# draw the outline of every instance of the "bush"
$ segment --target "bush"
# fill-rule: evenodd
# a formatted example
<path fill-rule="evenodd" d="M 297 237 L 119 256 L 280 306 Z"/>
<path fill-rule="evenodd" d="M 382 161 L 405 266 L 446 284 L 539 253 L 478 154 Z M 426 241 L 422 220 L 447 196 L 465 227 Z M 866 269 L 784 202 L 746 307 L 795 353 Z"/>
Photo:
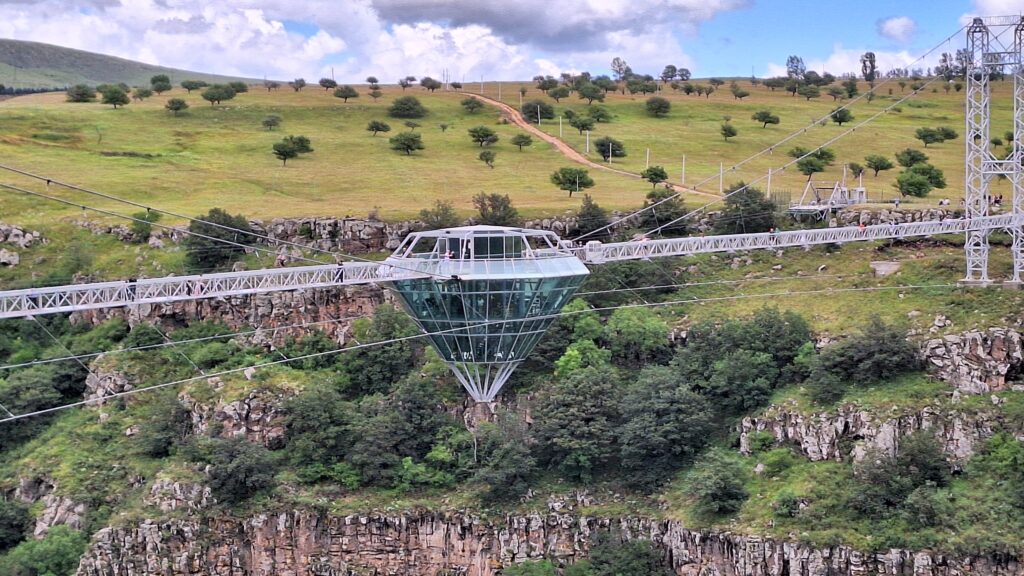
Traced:
<path fill-rule="evenodd" d="M 783 489 L 778 494 L 774 500 L 772 506 L 774 515 L 778 518 L 794 518 L 799 512 L 799 498 L 791 491 L 787 489 Z"/>
<path fill-rule="evenodd" d="M 77 84 L 68 89 L 66 95 L 67 102 L 79 103 L 95 101 L 96 93 L 95 88 L 85 84 Z"/>
<path fill-rule="evenodd" d="M 185 238 L 186 264 L 197 272 L 211 272 L 225 267 L 244 256 L 246 246 L 252 243 L 253 239 L 247 219 L 240 215 L 232 216 L 222 209 L 213 208 L 204 216 L 200 216 L 190 222 L 189 229 L 190 234 Z"/>
<path fill-rule="evenodd" d="M 396 99 L 388 109 L 389 116 L 396 118 L 409 118 L 407 119 L 421 118 L 427 115 L 428 111 L 415 96 L 402 96 Z"/>
<path fill-rule="evenodd" d="M 911 493 L 922 487 L 936 488 L 948 485 L 950 478 L 949 470 L 941 445 L 928 431 L 921 430 L 903 439 L 898 453 L 894 456 L 878 450 L 871 450 L 854 466 L 855 478 L 851 503 L 854 510 L 869 518 L 878 519 L 888 517 L 902 509 Z M 924 498 L 919 494 L 918 499 Z"/>
<path fill-rule="evenodd" d="M 759 189 L 747 185 L 741 181 L 726 190 L 725 206 L 718 218 L 714 219 L 714 229 L 716 234 L 739 234 L 767 232 L 776 226 L 775 214 L 776 210 L 775 204 L 764 195 Z"/>
<path fill-rule="evenodd" d="M 527 561 L 517 564 L 512 565 L 502 569 L 502 576 L 557 576 L 557 572 L 554 565 L 550 560 L 542 560 L 540 561 Z"/>
<path fill-rule="evenodd" d="M 509 226 L 513 227 L 522 225 L 522 220 L 517 210 L 513 205 L 509 196 L 495 193 L 489 194 L 482 192 L 473 197 L 473 204 L 477 208 L 479 216 L 478 218 L 479 224 L 495 226 Z"/>
<path fill-rule="evenodd" d="M 624 541 L 615 533 L 608 535 L 603 534 L 595 537 L 591 547 L 589 558 L 587 562 L 589 571 L 581 573 L 595 576 L 668 576 L 675 573 L 666 565 L 663 554 L 657 550 L 649 540 L 635 540 Z"/>
<path fill-rule="evenodd" d="M 555 117 L 554 108 L 549 104 L 542 100 L 531 100 L 522 105 L 521 112 L 525 120 L 531 123 L 538 123 L 538 114 L 541 119 L 552 119 Z"/>
<path fill-rule="evenodd" d="M 342 461 L 353 441 L 353 426 L 357 417 L 353 406 L 343 398 L 338 391 L 324 386 L 318 386 L 307 389 L 286 403 L 285 438 L 288 457 L 295 466 L 306 468 L 318 466 L 327 474 L 331 466 Z M 320 480 L 318 475 L 307 473 L 305 478 L 310 481 Z"/>
<path fill-rule="evenodd" d="M 259 492 L 273 487 L 276 464 L 272 454 L 264 447 L 250 442 L 242 438 L 220 439 L 212 439 L 209 453 L 206 460 L 209 465 L 209 475 L 211 492 L 218 501 L 229 503 L 238 503 Z"/>
<path fill-rule="evenodd" d="M 456 227 L 461 224 L 461 220 L 455 210 L 451 202 L 444 200 L 436 200 L 433 209 L 421 209 L 419 217 L 423 223 L 423 230 L 434 230 L 438 229 Z"/>
<path fill-rule="evenodd" d="M 149 211 L 135 213 L 131 216 L 135 219 L 130 226 L 132 235 L 131 240 L 134 243 L 147 243 L 152 233 L 152 224 L 160 220 L 161 214 L 157 212 Z"/>
<path fill-rule="evenodd" d="M 15 501 L 0 500 L 0 556 L 26 539 L 28 529 L 32 526 L 31 517 L 27 507 Z"/>
<path fill-rule="evenodd" d="M 148 404 L 144 408 L 138 431 L 135 439 L 143 453 L 151 457 L 160 458 L 170 455 L 173 449 L 184 441 L 191 430 L 191 417 L 188 411 L 177 398 L 176 393 L 172 390 L 163 390 L 155 393 Z"/>
<path fill-rule="evenodd" d="M 487 486 L 482 496 L 486 501 L 493 502 L 514 500 L 526 493 L 529 488 L 529 481 L 537 469 L 537 463 L 533 455 L 526 427 L 514 414 L 504 413 L 499 415 L 496 425 L 486 424 L 481 427 L 478 434 L 479 454 L 481 466 L 473 479 Z"/>
<path fill-rule="evenodd" d="M 645 106 L 647 113 L 652 116 L 657 117 L 663 117 L 670 113 L 671 108 L 671 104 L 666 98 L 656 96 L 648 99 Z"/>
<path fill-rule="evenodd" d="M 730 454 L 720 450 L 711 450 L 695 466 L 688 478 L 689 491 L 695 498 L 695 511 L 702 516 L 709 517 L 732 514 L 740 510 L 748 495 L 744 485 L 745 473 L 740 462 Z"/>
<path fill-rule="evenodd" d="M 647 365 L 667 362 L 670 356 L 668 344 L 668 325 L 649 308 L 620 308 L 613 313 L 607 322 L 603 339 L 610 344 L 613 361 L 621 365 L 635 368 Z"/>
<path fill-rule="evenodd" d="M 12 576 L 71 576 L 79 566 L 80 557 L 85 551 L 88 541 L 85 535 L 64 525 L 52 527 L 43 539 L 24 541 L 0 559 L 0 574 Z"/>

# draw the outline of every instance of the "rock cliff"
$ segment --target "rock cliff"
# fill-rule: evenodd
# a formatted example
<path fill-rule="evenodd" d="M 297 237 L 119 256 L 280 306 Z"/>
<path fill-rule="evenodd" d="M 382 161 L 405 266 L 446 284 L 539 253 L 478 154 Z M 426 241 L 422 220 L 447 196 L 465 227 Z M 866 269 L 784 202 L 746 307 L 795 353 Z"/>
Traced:
<path fill-rule="evenodd" d="M 146 520 L 130 525 L 105 528 L 96 534 L 77 571 L 77 576 L 294 576 L 319 575 L 495 576 L 510 563 L 546 558 L 567 564 L 585 556 L 592 533 L 613 530 L 625 538 L 649 539 L 658 546 L 679 576 L 859 576 L 871 574 L 930 576 L 1007 576 L 1024 574 L 1024 569 L 1015 558 L 951 558 L 925 551 L 893 550 L 878 554 L 865 554 L 844 546 L 819 547 L 752 536 L 690 530 L 678 522 L 630 518 L 611 520 L 556 513 L 510 516 L 495 522 L 464 514 L 427 512 L 338 516 L 297 510 L 261 513 L 244 519 L 225 517 L 202 519 Z"/>
<path fill-rule="evenodd" d="M 936 375 L 951 384 L 961 393 L 982 394 L 1009 389 L 1012 381 L 1020 375 L 1024 359 L 1021 346 L 1021 333 L 1007 328 L 991 328 L 985 331 L 972 331 L 928 340 L 924 343 L 922 357 Z"/>

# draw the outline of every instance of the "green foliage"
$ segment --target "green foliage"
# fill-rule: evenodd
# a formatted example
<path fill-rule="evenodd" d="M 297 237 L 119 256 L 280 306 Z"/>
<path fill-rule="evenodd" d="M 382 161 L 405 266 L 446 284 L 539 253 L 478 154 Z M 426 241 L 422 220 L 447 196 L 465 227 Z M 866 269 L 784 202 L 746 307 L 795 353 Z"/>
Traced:
<path fill-rule="evenodd" d="M 613 138 L 606 136 L 595 141 L 595 147 L 603 159 L 607 161 L 611 157 L 623 157 L 627 156 L 623 143 Z"/>
<path fill-rule="evenodd" d="M 320 79 L 318 83 L 321 87 L 325 88 L 325 91 L 328 91 L 337 87 L 337 83 L 334 79 L 325 77 Z"/>
<path fill-rule="evenodd" d="M 765 109 L 754 113 L 752 116 L 752 120 L 762 123 L 764 129 L 769 124 L 774 124 L 776 125 L 780 123 L 780 118 L 769 110 Z"/>
<path fill-rule="evenodd" d="M 248 220 L 240 215 L 232 216 L 220 208 L 213 208 L 205 215 L 199 216 L 190 222 L 189 227 L 190 234 L 184 240 L 187 265 L 194 270 L 201 272 L 210 272 L 222 269 L 244 256 L 246 246 L 252 242 Z"/>
<path fill-rule="evenodd" d="M 588 105 L 593 103 L 595 101 L 603 101 L 605 97 L 605 92 L 601 87 L 591 83 L 585 83 L 578 88 L 577 93 L 579 98 L 587 100 Z"/>
<path fill-rule="evenodd" d="M 404 96 L 396 98 L 388 110 L 389 117 L 397 118 L 422 118 L 428 114 L 427 109 L 422 105 L 418 99 L 412 96 Z"/>
<path fill-rule="evenodd" d="M 821 94 L 818 86 L 810 85 L 804 85 L 797 90 L 797 94 L 802 97 L 809 101 L 814 98 L 819 98 Z"/>
<path fill-rule="evenodd" d="M 792 518 L 797 516 L 800 510 L 800 501 L 797 495 L 789 489 L 783 489 L 778 493 L 773 501 L 772 507 L 774 516 L 778 518 Z"/>
<path fill-rule="evenodd" d="M 0 573 L 10 576 L 71 576 L 78 567 L 80 558 L 85 551 L 88 540 L 85 535 L 66 526 L 61 525 L 52 527 L 42 540 L 27 540 L 15 547 L 5 556 L 0 558 Z"/>
<path fill-rule="evenodd" d="M 511 137 L 510 143 L 518 147 L 521 152 L 524 146 L 525 147 L 531 146 L 533 142 L 531 137 L 527 134 L 521 133 Z"/>
<path fill-rule="evenodd" d="M 152 233 L 152 224 L 159 221 L 161 214 L 158 212 L 148 210 L 143 212 L 139 212 L 132 215 L 133 220 L 130 226 L 131 234 L 131 241 L 134 243 L 143 244 L 148 242 Z"/>
<path fill-rule="evenodd" d="M 602 229 L 610 223 L 607 213 L 604 209 L 597 204 L 589 194 L 585 194 L 580 208 L 577 214 L 577 227 L 575 231 L 576 237 L 593 233 L 590 237 L 595 240 L 601 240 L 606 239 L 611 236 L 607 230 L 597 231 Z"/>
<path fill-rule="evenodd" d="M 645 109 L 648 115 L 659 118 L 667 116 L 671 110 L 671 103 L 666 98 L 655 96 L 648 99 L 645 104 Z"/>
<path fill-rule="evenodd" d="M 931 186 L 938 189 L 945 189 L 946 183 L 943 172 L 939 169 L 932 165 L 927 163 L 917 163 L 908 168 L 907 172 L 925 177 Z"/>
<path fill-rule="evenodd" d="M 433 208 L 420 210 L 419 218 L 423 224 L 423 230 L 431 230 L 455 227 L 460 225 L 461 221 L 451 202 L 444 200 L 436 200 Z"/>
<path fill-rule="evenodd" d="M 481 147 L 495 143 L 500 139 L 493 129 L 485 126 L 478 126 L 469 129 L 467 131 L 472 141 Z"/>
<path fill-rule="evenodd" d="M 746 474 L 740 461 L 733 455 L 723 450 L 716 449 L 708 452 L 697 462 L 687 478 L 688 491 L 695 499 L 695 512 L 707 518 L 733 514 L 741 508 L 748 496 L 745 486 Z"/>
<path fill-rule="evenodd" d="M 496 156 L 496 152 L 489 150 L 483 150 L 478 154 L 478 159 L 483 162 L 489 167 L 493 169 Z"/>
<path fill-rule="evenodd" d="M 336 97 L 344 100 L 342 101 L 347 103 L 348 99 L 353 98 L 358 98 L 359 94 L 357 90 L 351 86 L 347 85 L 337 87 L 332 94 Z"/>
<path fill-rule="evenodd" d="M 115 110 L 119 106 L 127 105 L 130 101 L 128 95 L 125 90 L 117 86 L 111 86 L 106 88 L 101 92 L 102 96 L 102 103 L 112 105 Z"/>
<path fill-rule="evenodd" d="M 181 112 L 189 108 L 188 103 L 184 100 L 180 98 L 170 98 L 165 105 L 165 109 L 171 112 L 175 117 Z"/>
<path fill-rule="evenodd" d="M 867 168 L 874 171 L 874 176 L 877 177 L 880 171 L 888 170 L 894 168 L 893 162 L 884 156 L 878 155 L 869 155 L 865 157 L 865 164 Z"/>
<path fill-rule="evenodd" d="M 899 174 L 896 181 L 893 185 L 899 192 L 903 196 L 925 197 L 933 188 L 928 176 L 908 170 Z"/>
<path fill-rule="evenodd" d="M 502 573 L 503 576 L 557 576 L 557 570 L 550 560 L 542 560 L 540 561 L 526 561 L 503 568 Z"/>
<path fill-rule="evenodd" d="M 675 573 L 666 564 L 664 556 L 650 541 L 637 539 L 625 540 L 614 532 L 610 534 L 600 534 L 595 536 L 592 542 L 589 559 L 572 567 L 580 567 L 573 572 L 574 576 L 669 576 Z"/>
<path fill-rule="evenodd" d="M 185 80 L 180 83 L 180 86 L 185 89 L 186 89 L 189 94 L 193 90 L 194 90 L 206 87 L 208 85 L 206 82 L 198 80 Z"/>
<path fill-rule="evenodd" d="M 917 129 L 915 133 L 915 138 L 921 141 L 927 149 L 928 144 L 943 142 L 945 140 L 936 129 L 923 127 Z"/>
<path fill-rule="evenodd" d="M 123 343 L 124 349 L 133 348 L 146 347 L 158 345 L 164 343 L 164 338 L 160 331 L 152 325 L 147 323 L 143 323 L 135 326 L 127 336 Z"/>
<path fill-rule="evenodd" d="M 734 137 L 738 135 L 738 130 L 730 123 L 726 122 L 721 125 L 720 133 L 727 142 L 730 137 Z"/>
<path fill-rule="evenodd" d="M 578 115 L 569 119 L 570 126 L 577 129 L 581 135 L 586 131 L 593 130 L 596 124 L 596 120 L 594 118 L 587 116 L 578 116 Z"/>
<path fill-rule="evenodd" d="M 311 146 L 311 142 L 308 137 L 301 135 L 297 136 L 289 135 L 283 139 L 283 142 L 290 144 L 299 154 L 310 153 L 314 151 Z"/>
<path fill-rule="evenodd" d="M 573 192 L 593 187 L 595 183 L 586 169 L 573 167 L 563 167 L 551 174 L 550 178 L 551 182 L 561 190 L 566 190 L 571 198 Z"/>
<path fill-rule="evenodd" d="M 354 438 L 354 429 L 358 416 L 353 405 L 345 400 L 339 392 L 327 386 L 316 386 L 307 389 L 286 404 L 285 439 L 288 457 L 293 465 L 303 470 L 303 480 L 314 482 L 332 473 L 332 466 L 342 462 Z"/>
<path fill-rule="evenodd" d="M 0 499 L 0 556 L 23 541 L 32 525 L 32 520 L 27 507 L 14 500 L 6 500 Z"/>
<path fill-rule="evenodd" d="M 533 430 L 539 444 L 540 452 L 544 460 L 557 467 L 560 472 L 574 479 L 589 481 L 594 471 L 608 461 L 612 456 L 618 416 L 618 390 L 616 378 L 610 370 L 592 367 L 576 370 L 566 378 L 556 382 L 544 391 L 538 402 Z"/>
<path fill-rule="evenodd" d="M 695 392 L 671 369 L 663 367 L 650 367 L 643 370 L 628 386 L 621 405 L 623 423 L 619 436 L 622 469 L 629 470 L 629 481 L 642 487 L 651 487 L 669 477 L 671 473 L 690 460 L 706 445 L 713 427 L 713 413 L 706 399 Z"/>
<path fill-rule="evenodd" d="M 78 84 L 69 88 L 66 92 L 66 101 L 76 103 L 91 102 L 95 100 L 96 90 L 91 86 L 84 84 Z"/>
<path fill-rule="evenodd" d="M 267 129 L 268 131 L 272 131 L 281 124 L 282 120 L 281 116 L 275 115 L 267 115 L 261 122 L 261 126 Z"/>
<path fill-rule="evenodd" d="M 586 339 L 576 341 L 569 345 L 565 352 L 555 363 L 555 377 L 560 378 L 566 378 L 574 372 L 583 368 L 608 366 L 611 360 L 611 352 L 596 345 L 593 340 Z"/>
<path fill-rule="evenodd" d="M 288 160 L 298 157 L 299 152 L 294 143 L 287 140 L 283 140 L 280 142 L 273 144 L 272 149 L 273 155 L 282 161 L 282 165 L 286 165 Z"/>
<path fill-rule="evenodd" d="M 422 139 L 421 134 L 412 132 L 401 132 L 390 138 L 389 141 L 392 150 L 403 152 L 407 155 L 411 155 L 413 151 L 425 149 Z"/>
<path fill-rule="evenodd" d="M 489 502 L 509 501 L 521 497 L 529 488 L 529 479 L 536 473 L 537 465 L 529 439 L 526 427 L 514 414 L 505 412 L 498 415 L 497 425 L 486 424 L 480 427 L 478 434 L 479 451 L 481 466 L 475 475 L 474 480 L 487 486 L 482 498 Z"/>
<path fill-rule="evenodd" d="M 339 362 L 351 379 L 351 387 L 348 391 L 350 396 L 361 396 L 369 394 L 388 392 L 394 384 L 416 367 L 420 344 L 407 339 L 383 345 L 361 348 L 339 356 Z M 420 332 L 407 314 L 388 304 L 376 308 L 370 325 L 364 329 L 357 330 L 357 337 L 360 342 L 379 342 L 412 336 Z"/>
<path fill-rule="evenodd" d="M 908 168 L 916 164 L 928 162 L 928 156 L 924 153 L 918 150 L 907 148 L 895 154 L 898 164 L 903 167 Z"/>
<path fill-rule="evenodd" d="M 538 114 L 540 119 L 552 119 L 555 117 L 554 108 L 549 104 L 542 100 L 532 100 L 523 104 L 521 111 L 524 118 L 531 123 L 539 123 Z"/>
<path fill-rule="evenodd" d="M 211 492 L 218 501 L 230 504 L 236 504 L 260 492 L 273 487 L 276 464 L 272 454 L 263 446 L 249 442 L 243 438 L 216 438 L 205 441 L 197 450 L 202 462 L 209 465 L 208 472 Z"/>
<path fill-rule="evenodd" d="M 714 229 L 716 234 L 737 234 L 767 232 L 776 226 L 775 214 L 776 208 L 773 202 L 766 198 L 760 190 L 741 181 L 726 189 L 725 206 L 720 215 L 714 222 Z"/>
<path fill-rule="evenodd" d="M 153 96 L 154 92 L 148 88 L 137 87 L 132 90 L 131 96 L 133 100 L 142 101 Z"/>
<path fill-rule="evenodd" d="M 878 450 L 870 450 L 855 466 L 855 482 L 851 502 L 853 509 L 867 517 L 878 520 L 897 512 L 904 506 L 909 496 L 917 490 L 923 488 L 928 491 L 948 485 L 950 477 L 942 447 L 929 431 L 919 431 L 902 439 L 898 453 L 894 456 Z M 914 500 L 922 500 L 928 497 L 927 493 L 919 493 Z"/>
<path fill-rule="evenodd" d="M 820 159 L 814 156 L 808 156 L 797 161 L 796 166 L 801 173 L 808 176 L 808 182 L 815 173 L 823 172 L 827 165 Z"/>
<path fill-rule="evenodd" d="M 548 96 L 555 100 L 557 103 L 561 98 L 565 98 L 570 95 L 570 91 L 568 87 L 564 86 L 558 86 L 547 91 Z"/>
<path fill-rule="evenodd" d="M 618 364 L 634 368 L 644 366 L 651 363 L 659 363 L 667 361 L 670 353 L 668 345 L 668 326 L 650 308 L 618 308 L 610 317 L 605 328 L 604 340 L 609 343 L 613 359 Z"/>
<path fill-rule="evenodd" d="M 606 123 L 611 122 L 613 117 L 610 111 L 603 106 L 597 105 L 590 105 L 587 110 L 587 115 L 595 121 L 599 123 Z"/>
<path fill-rule="evenodd" d="M 213 105 L 219 104 L 224 101 L 230 100 L 234 98 L 237 92 L 229 86 L 222 84 L 214 84 L 206 89 L 201 93 L 201 97 L 209 102 Z"/>
<path fill-rule="evenodd" d="M 517 209 L 513 205 L 509 196 L 495 193 L 489 194 L 482 192 L 473 197 L 473 204 L 478 212 L 478 220 L 479 224 L 495 226 L 519 226 L 523 223 Z"/>
<path fill-rule="evenodd" d="M 832 112 L 831 117 L 833 122 L 840 126 L 844 123 L 850 122 L 855 119 L 853 115 L 848 108 L 839 108 Z M 852 95 L 849 97 L 853 97 Z"/>
<path fill-rule="evenodd" d="M 155 392 L 143 408 L 138 432 L 134 438 L 141 452 L 149 457 L 160 458 L 169 456 L 175 448 L 182 444 L 191 430 L 191 415 L 178 399 L 175 390 L 161 390 Z"/>
<path fill-rule="evenodd" d="M 680 195 L 670 189 L 656 189 L 647 193 L 643 208 L 654 207 L 642 212 L 642 228 L 654 228 L 665 226 L 660 232 L 664 233 L 686 234 L 687 229 L 687 222 L 681 218 L 686 215 L 686 210 Z"/>
<path fill-rule="evenodd" d="M 668 172 L 661 166 L 650 166 L 641 172 L 640 176 L 652 184 L 652 188 L 658 184 L 667 180 L 668 178 Z"/>
<path fill-rule="evenodd" d="M 232 81 L 227 84 L 236 94 L 246 93 L 249 89 L 248 83 L 241 81 Z"/>
<path fill-rule="evenodd" d="M 467 97 L 461 101 L 462 107 L 468 112 L 472 114 L 476 113 L 480 110 L 485 106 L 483 102 L 475 98 L 471 97 Z"/>

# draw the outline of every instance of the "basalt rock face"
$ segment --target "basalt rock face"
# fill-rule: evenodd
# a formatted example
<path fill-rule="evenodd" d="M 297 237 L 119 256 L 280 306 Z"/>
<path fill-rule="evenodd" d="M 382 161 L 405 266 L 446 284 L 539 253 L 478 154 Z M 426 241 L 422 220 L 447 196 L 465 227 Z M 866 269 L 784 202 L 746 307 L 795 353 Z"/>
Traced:
<path fill-rule="evenodd" d="M 956 211 L 949 209 L 941 209 L 930 208 L 917 210 L 911 209 L 896 209 L 866 210 L 846 209 L 839 212 L 836 217 L 837 224 L 841 226 L 892 224 L 943 220 L 947 218 L 958 218 L 962 216 L 962 211 Z"/>
<path fill-rule="evenodd" d="M 937 438 L 954 467 L 960 467 L 987 438 L 991 437 L 1000 423 L 994 414 L 960 411 L 953 404 L 944 403 L 913 410 L 880 413 L 866 410 L 854 405 L 844 405 L 834 411 L 809 414 L 799 411 L 793 402 L 770 407 L 761 415 L 744 418 L 739 428 L 741 453 L 750 454 L 752 435 L 758 432 L 769 433 L 778 445 L 796 446 L 804 456 L 813 461 L 830 460 L 859 459 L 871 448 L 890 454 L 898 453 L 901 439 L 920 430 L 927 430 Z"/>
<path fill-rule="evenodd" d="M 177 302 L 155 305 L 138 305 L 124 308 L 82 311 L 72 314 L 72 322 L 97 324 L 114 317 L 124 318 L 133 326 L 143 322 L 151 323 L 166 329 L 173 329 L 200 320 L 217 320 L 234 330 L 259 329 L 256 333 L 246 335 L 246 339 L 255 344 L 282 344 L 290 337 L 301 337 L 307 334 L 310 328 L 319 329 L 340 343 L 345 343 L 354 318 L 371 315 L 376 307 L 391 299 L 382 288 L 373 285 L 288 291 Z"/>
<path fill-rule="evenodd" d="M 1021 371 L 1024 363 L 1021 344 L 1021 333 L 1007 328 L 991 328 L 985 331 L 973 331 L 927 340 L 923 346 L 922 357 L 936 376 L 951 383 L 961 393 L 982 394 L 1009 389 L 1012 382 Z"/>
<path fill-rule="evenodd" d="M 179 394 L 179 399 L 185 406 L 191 416 L 193 432 L 200 434 L 207 434 L 212 426 L 216 426 L 221 436 L 226 438 L 243 437 L 252 442 L 262 444 L 270 448 L 279 448 L 283 446 L 285 430 L 284 408 L 288 395 L 284 393 L 258 389 L 252 391 L 243 399 L 227 402 L 220 400 L 213 404 L 207 404 L 197 401 L 186 393 Z"/>
<path fill-rule="evenodd" d="M 226 517 L 207 519 L 189 518 L 164 521 L 147 520 L 127 526 L 105 528 L 96 534 L 78 569 L 77 576 L 298 576 L 317 575 L 496 576 L 503 565 L 544 558 L 567 565 L 585 556 L 592 533 L 614 529 L 625 538 L 648 539 L 657 544 L 679 576 L 857 576 L 873 574 L 928 576 L 976 575 L 981 576 L 1018 576 L 1024 569 L 1015 558 L 950 558 L 926 552 L 891 550 L 882 554 L 866 554 L 841 546 L 819 548 L 758 537 L 688 530 L 678 522 L 632 518 L 609 520 L 554 513 L 543 515 L 513 516 L 492 523 L 469 515 L 422 512 L 405 514 L 333 516 L 296 509 L 288 512 L 259 514 L 245 519 Z"/>

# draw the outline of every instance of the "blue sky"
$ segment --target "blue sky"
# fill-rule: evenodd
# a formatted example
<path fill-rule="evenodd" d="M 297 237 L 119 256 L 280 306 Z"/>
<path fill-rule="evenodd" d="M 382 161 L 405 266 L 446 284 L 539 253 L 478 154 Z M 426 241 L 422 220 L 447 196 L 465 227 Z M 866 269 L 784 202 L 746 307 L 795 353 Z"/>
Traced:
<path fill-rule="evenodd" d="M 181 68 L 254 77 L 318 79 L 333 72 L 339 81 L 358 82 L 373 74 L 390 83 L 405 75 L 438 76 L 447 68 L 455 79 L 525 80 L 535 75 L 584 70 L 606 74 L 612 57 L 623 56 L 637 72 L 658 74 L 667 63 L 691 68 L 696 77 L 779 74 L 789 54 L 802 56 L 809 68 L 838 73 L 857 71 L 859 54 L 870 49 L 878 54 L 879 69 L 903 66 L 958 29 L 968 14 L 1004 15 L 1024 13 L 1024 0 L 857 1 L 805 0 L 369 0 L 233 0 L 216 4 L 203 0 L 0 0 L 0 37 L 40 41 Z M 963 41 L 959 39 L 944 51 L 953 51 Z"/>

